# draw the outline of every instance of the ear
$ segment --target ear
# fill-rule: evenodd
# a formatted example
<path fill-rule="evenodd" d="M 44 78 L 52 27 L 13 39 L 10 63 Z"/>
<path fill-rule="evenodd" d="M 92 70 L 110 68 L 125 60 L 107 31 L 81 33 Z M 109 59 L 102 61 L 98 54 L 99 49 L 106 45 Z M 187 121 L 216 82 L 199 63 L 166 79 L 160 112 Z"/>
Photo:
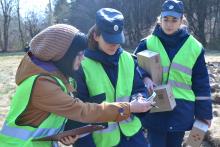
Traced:
<path fill-rule="evenodd" d="M 94 40 L 98 42 L 100 37 L 101 36 L 98 36 L 94 31 L 93 36 Z"/>

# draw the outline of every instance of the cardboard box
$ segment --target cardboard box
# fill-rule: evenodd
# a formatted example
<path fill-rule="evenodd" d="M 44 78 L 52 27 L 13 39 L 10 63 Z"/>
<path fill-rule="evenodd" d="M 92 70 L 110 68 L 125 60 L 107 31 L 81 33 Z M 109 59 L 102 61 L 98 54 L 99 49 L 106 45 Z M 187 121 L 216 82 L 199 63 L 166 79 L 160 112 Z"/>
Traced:
<path fill-rule="evenodd" d="M 145 71 L 149 73 L 151 77 L 153 82 L 158 85 L 160 85 L 162 82 L 162 67 L 160 63 L 160 57 L 159 53 L 153 52 L 148 50 L 144 50 L 144 51 L 138 53 L 137 56 L 139 66 L 143 68 Z"/>
<path fill-rule="evenodd" d="M 175 108 L 176 104 L 176 102 L 172 92 L 171 86 L 169 85 L 159 85 L 161 86 L 157 86 L 154 90 L 156 92 L 156 96 L 154 100 L 155 100 L 156 104 L 154 104 L 160 108 L 153 107 L 150 112 L 151 113 L 158 112 L 171 111 Z"/>
<path fill-rule="evenodd" d="M 204 138 L 205 134 L 206 133 L 208 129 L 208 125 L 203 122 L 202 122 L 198 120 L 196 120 L 193 125 L 192 131 L 191 129 L 188 139 L 187 137 L 186 146 L 189 147 L 200 147 L 201 144 Z"/>

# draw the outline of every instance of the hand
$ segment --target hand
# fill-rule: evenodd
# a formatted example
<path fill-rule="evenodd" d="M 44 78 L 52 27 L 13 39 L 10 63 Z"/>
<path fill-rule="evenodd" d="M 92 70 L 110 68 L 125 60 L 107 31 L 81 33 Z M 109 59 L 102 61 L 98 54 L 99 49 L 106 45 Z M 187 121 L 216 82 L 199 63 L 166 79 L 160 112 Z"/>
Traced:
<path fill-rule="evenodd" d="M 138 98 L 130 102 L 130 111 L 136 113 L 146 112 L 150 110 L 153 106 L 155 103 L 155 102 L 146 101 L 146 99 L 145 99 L 141 96 L 138 97 Z"/>
<path fill-rule="evenodd" d="M 74 136 L 69 136 L 63 137 L 60 141 L 61 143 L 68 146 L 69 145 L 71 145 L 75 143 L 79 137 L 78 136 L 78 135 Z"/>
<path fill-rule="evenodd" d="M 200 120 L 203 122 L 207 124 L 210 129 L 211 124 L 211 120 L 203 119 L 205 120 Z"/>
<path fill-rule="evenodd" d="M 147 88 L 148 93 L 151 94 L 153 93 L 153 89 L 156 85 L 149 77 L 145 77 L 143 80 L 144 83 L 146 88 Z"/>

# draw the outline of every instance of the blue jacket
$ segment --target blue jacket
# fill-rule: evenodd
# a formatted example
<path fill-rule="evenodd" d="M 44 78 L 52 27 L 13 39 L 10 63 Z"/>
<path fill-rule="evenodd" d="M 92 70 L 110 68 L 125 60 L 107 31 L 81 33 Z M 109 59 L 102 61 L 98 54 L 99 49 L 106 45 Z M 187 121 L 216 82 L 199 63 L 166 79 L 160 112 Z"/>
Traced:
<path fill-rule="evenodd" d="M 191 129 L 192 125 L 194 121 L 194 117 L 201 120 L 205 119 L 212 120 L 212 104 L 211 99 L 207 100 L 196 100 L 195 103 L 183 100 L 176 99 L 177 106 L 173 111 L 169 112 L 165 112 L 150 114 L 146 114 L 142 119 L 144 127 L 154 129 L 158 129 L 166 131 L 183 131 Z M 209 79 L 205 61 L 204 54 L 204 49 L 203 49 L 196 62 L 192 70 L 192 89 L 196 97 L 210 97 L 210 90 Z M 157 36 L 160 40 L 164 47 L 169 57 L 170 61 L 172 61 L 174 57 L 190 35 L 187 29 L 185 28 L 180 29 L 175 33 L 171 35 L 166 35 L 158 24 L 153 32 L 153 35 Z M 141 51 L 146 50 L 146 39 L 142 39 L 138 47 L 135 49 L 134 54 L 136 54 Z"/>
<path fill-rule="evenodd" d="M 101 51 L 97 50 L 96 51 L 87 49 L 84 53 L 84 56 L 92 59 L 97 61 L 101 63 L 112 84 L 115 88 L 117 82 L 118 68 L 118 63 L 120 55 L 123 51 L 123 49 L 121 48 L 119 48 L 114 55 L 108 55 Z M 80 68 L 75 75 L 74 79 L 76 80 L 77 84 L 77 90 L 78 96 L 81 100 L 86 102 L 90 101 L 89 98 L 89 93 L 86 85 L 85 76 L 82 67 L 80 67 Z M 132 94 L 142 93 L 145 97 L 146 95 L 146 88 L 145 88 L 139 73 L 137 69 L 137 63 L 135 62 L 134 76 L 132 93 L 130 94 L 134 95 Z"/>
<path fill-rule="evenodd" d="M 124 49 L 120 48 L 119 48 L 114 55 L 108 55 L 103 52 L 99 50 L 92 50 L 86 49 L 84 53 L 84 56 L 99 62 L 101 63 L 113 86 L 116 87 L 118 71 L 118 64 L 119 58 Z M 81 66 L 78 71 L 74 74 L 74 79 L 76 80 L 77 84 L 77 97 L 81 99 L 82 101 L 87 102 L 93 102 L 100 103 L 105 100 L 105 95 L 104 93 L 96 96 L 90 97 L 88 89 L 86 84 L 85 75 L 83 70 Z M 147 92 L 143 82 L 142 81 L 137 65 L 136 61 L 134 60 L 135 64 L 134 75 L 133 86 L 131 95 L 139 93 L 142 93 L 142 95 L 147 96 Z M 77 147 L 86 146 L 95 147 L 91 134 L 78 140 L 75 144 Z M 76 127 L 77 126 L 79 127 L 86 124 L 81 123 L 77 123 L 73 121 L 69 120 L 68 121 L 65 127 L 65 131 Z M 142 141 L 141 138 L 140 141 Z"/>

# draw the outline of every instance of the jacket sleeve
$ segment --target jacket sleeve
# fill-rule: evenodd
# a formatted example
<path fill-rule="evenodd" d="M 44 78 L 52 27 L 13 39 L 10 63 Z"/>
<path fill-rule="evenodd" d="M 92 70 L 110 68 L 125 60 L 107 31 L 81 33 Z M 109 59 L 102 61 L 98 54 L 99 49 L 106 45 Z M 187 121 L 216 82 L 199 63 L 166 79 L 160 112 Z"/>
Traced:
<path fill-rule="evenodd" d="M 204 119 L 211 120 L 212 118 L 212 104 L 210 90 L 209 78 L 207 69 L 204 56 L 204 51 L 203 49 L 197 60 L 192 70 L 192 89 L 196 97 L 195 106 L 195 117 L 198 119 Z"/>
<path fill-rule="evenodd" d="M 73 78 L 76 80 L 77 86 L 77 90 L 76 88 L 77 92 L 77 97 L 79 98 L 84 102 L 90 101 L 89 100 L 90 98 L 88 88 L 86 82 L 85 75 L 81 66 L 80 67 L 75 73 Z"/>
<path fill-rule="evenodd" d="M 144 84 L 141 76 L 142 76 L 139 70 L 136 60 L 134 60 L 135 63 L 134 76 L 133 84 L 132 93 L 131 95 L 135 95 L 139 93 L 140 93 L 144 96 L 142 97 L 146 97 L 147 99 L 148 95 L 147 89 Z M 145 119 L 144 118 L 147 113 L 133 113 L 133 114 L 141 119 Z"/>
<path fill-rule="evenodd" d="M 133 54 L 136 61 L 137 63 L 137 56 L 136 58 L 137 53 L 141 52 L 142 51 L 147 50 L 146 43 L 146 39 L 145 39 L 141 40 L 141 41 L 134 51 Z M 137 69 L 142 79 L 145 79 L 143 78 L 147 77 L 151 78 L 150 74 L 143 69 L 139 66 L 138 65 Z"/>
<path fill-rule="evenodd" d="M 135 94 L 140 93 L 145 97 L 149 96 L 148 95 L 147 90 L 143 82 L 141 77 L 143 76 L 141 74 L 138 66 L 136 60 L 134 60 L 135 64 L 134 75 L 133 86 L 132 91 L 132 95 Z"/>
<path fill-rule="evenodd" d="M 139 44 L 135 49 L 133 53 L 135 55 L 137 55 L 137 53 L 147 49 L 146 44 L 146 39 L 142 39 L 144 40 L 141 40 Z"/>
<path fill-rule="evenodd" d="M 36 82 L 33 90 L 31 102 L 34 106 L 35 107 L 43 111 L 57 114 L 65 117 L 69 119 L 82 122 L 86 122 L 90 123 L 97 122 L 120 121 L 128 118 L 130 114 L 130 108 L 129 103 L 123 102 L 125 103 L 103 103 L 99 104 L 93 103 L 83 103 L 80 99 L 72 97 L 62 91 L 61 87 L 57 84 L 55 80 L 50 77 L 43 76 L 38 78 Z M 124 115 L 119 114 L 119 109 L 124 109 Z"/>

